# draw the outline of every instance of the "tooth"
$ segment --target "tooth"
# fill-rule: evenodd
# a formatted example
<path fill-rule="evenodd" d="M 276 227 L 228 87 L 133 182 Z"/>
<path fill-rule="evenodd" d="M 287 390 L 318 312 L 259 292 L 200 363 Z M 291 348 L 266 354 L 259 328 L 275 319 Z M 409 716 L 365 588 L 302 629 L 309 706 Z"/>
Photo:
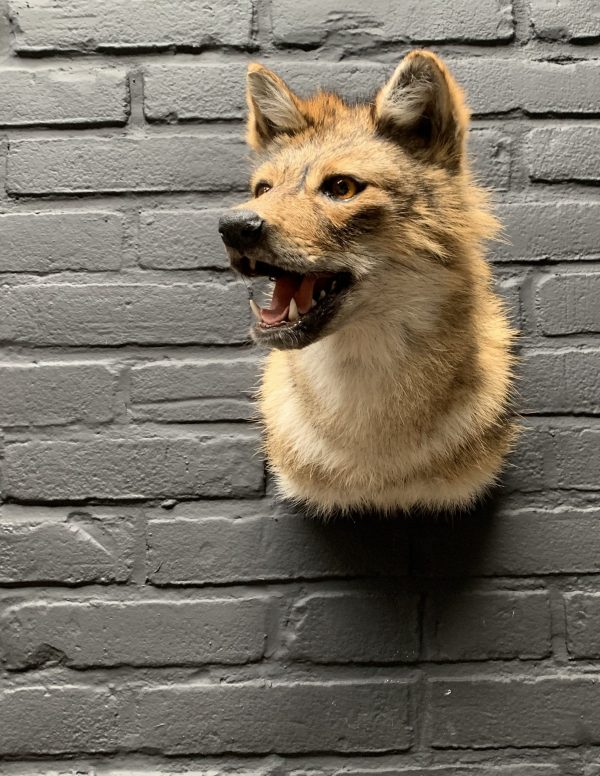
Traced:
<path fill-rule="evenodd" d="M 288 319 L 291 321 L 296 321 L 299 317 L 297 305 L 294 298 L 292 298 L 289 308 Z"/>
<path fill-rule="evenodd" d="M 315 307 L 317 303 L 315 299 L 312 299 L 311 302 L 311 309 Z"/>
<path fill-rule="evenodd" d="M 321 300 L 325 298 L 326 294 L 325 290 L 322 290 L 320 293 L 319 299 L 321 299 Z"/>
<path fill-rule="evenodd" d="M 250 307 L 254 315 L 259 322 L 261 319 L 261 309 L 253 299 L 249 300 Z"/>
<path fill-rule="evenodd" d="M 336 281 L 334 280 L 331 285 L 331 290 L 333 291 L 336 287 Z"/>
<path fill-rule="evenodd" d="M 256 259 L 250 258 L 249 259 L 249 263 L 251 271 L 255 271 L 256 269 Z"/>

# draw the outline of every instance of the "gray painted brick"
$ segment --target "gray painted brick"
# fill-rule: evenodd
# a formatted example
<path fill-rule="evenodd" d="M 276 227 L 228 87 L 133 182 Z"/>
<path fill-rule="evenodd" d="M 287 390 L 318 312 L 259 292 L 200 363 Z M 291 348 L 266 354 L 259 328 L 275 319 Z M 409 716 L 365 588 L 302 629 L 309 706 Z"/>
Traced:
<path fill-rule="evenodd" d="M 545 0 L 531 0 L 531 17 L 534 31 L 538 37 L 550 40 L 567 40 L 579 42 L 587 42 L 600 38 L 600 19 L 596 0 L 557 0 L 551 4 Z"/>
<path fill-rule="evenodd" d="M 550 62 L 513 60 L 479 56 L 448 60 L 449 68 L 466 91 L 467 101 L 474 114 L 482 115 L 522 110 L 529 114 L 584 114 L 597 113 L 600 99 L 600 65 L 596 60 L 561 64 Z M 176 65 L 150 65 L 144 71 L 144 109 L 147 120 L 163 122 L 221 119 L 239 119 L 246 115 L 245 87 L 246 63 L 224 64 L 208 63 Z M 370 99 L 392 74 L 393 65 L 354 60 L 338 62 L 308 61 L 269 61 L 268 66 L 284 78 L 295 92 L 305 97 L 320 89 L 337 92 L 348 99 Z"/>
<path fill-rule="evenodd" d="M 123 582 L 129 578 L 133 566 L 134 550 L 134 523 L 128 518 L 104 513 L 96 507 L 69 512 L 58 508 L 44 508 L 5 506 L 0 509 L 0 584 L 43 582 L 68 584 Z"/>
<path fill-rule="evenodd" d="M 226 356 L 189 360 L 168 360 L 144 364 L 134 367 L 131 371 L 130 388 L 133 418 L 160 421 L 204 421 L 249 419 L 257 413 L 250 399 L 257 386 L 260 360 L 253 354 L 231 357 Z"/>
<path fill-rule="evenodd" d="M 213 431 L 209 428 L 189 435 L 112 439 L 98 437 L 67 441 L 32 441 L 8 445 L 5 453 L 4 494 L 14 499 L 46 501 L 75 501 L 87 498 L 134 499 L 165 497 L 218 497 L 259 495 L 263 488 L 263 462 L 258 454 L 259 446 L 258 434 L 253 430 L 245 431 L 229 430 Z"/>
<path fill-rule="evenodd" d="M 229 267 L 229 260 L 218 230 L 218 221 L 223 210 L 210 209 L 206 210 L 151 210 L 142 212 L 140 219 L 138 245 L 138 262 L 143 268 L 173 270 L 207 269 L 211 268 L 224 269 Z"/>
<path fill-rule="evenodd" d="M 48 655 L 60 655 L 61 662 L 73 668 L 82 668 L 127 665 L 136 666 L 199 665 L 207 663 L 234 664 L 260 660 L 264 652 L 269 605 L 266 599 L 222 597 L 214 599 L 178 600 L 109 600 L 103 599 L 23 602 L 10 607 L 2 615 L 2 652 L 8 669 L 21 669 L 41 666 Z"/>
<path fill-rule="evenodd" d="M 63 425 L 70 423 L 100 423 L 109 421 L 114 417 L 117 385 L 116 374 L 105 365 L 62 363 L 56 364 L 40 363 L 33 365 L 24 365 L 7 362 L 0 364 L 0 383 L 3 389 L 3 396 L 0 405 L 0 425 L 8 427 L 17 426 L 29 426 Z"/>
<path fill-rule="evenodd" d="M 508 2 L 497 3 L 490 0 L 459 0 L 451 5 L 439 0 L 425 0 L 417 6 L 406 2 L 391 4 L 382 0 L 376 0 L 367 8 L 357 0 L 342 3 L 338 0 L 312 0 L 308 3 L 299 4 L 289 0 L 274 0 L 272 6 L 273 34 L 276 44 L 306 47 L 317 46 L 334 36 L 345 32 L 349 40 L 379 44 L 389 41 L 407 40 L 425 42 L 460 41 L 507 41 L 513 36 L 512 4 Z"/>
<path fill-rule="evenodd" d="M 600 741 L 600 701 L 596 676 L 553 676 L 534 678 L 524 675 L 515 678 L 501 677 L 452 678 L 431 680 L 429 684 L 429 703 L 431 715 L 431 745 L 437 748 L 483 748 L 508 746 L 519 747 L 548 746 L 548 747 L 590 745 Z"/>
<path fill-rule="evenodd" d="M 564 596 L 567 627 L 567 642 L 569 653 L 573 658 L 590 658 L 594 659 L 600 657 L 600 593 L 569 593 Z"/>
<path fill-rule="evenodd" d="M 424 635 L 423 653 L 424 659 L 439 661 L 505 659 L 530 659 L 547 657 L 551 652 L 551 627 L 548 595 L 544 592 L 516 592 L 500 591 L 486 592 L 434 591 L 426 599 L 423 631 Z"/>
<path fill-rule="evenodd" d="M 154 0 L 150 3 L 138 1 L 124 4 L 118 0 L 103 0 L 102 4 L 91 0 L 59 0 L 49 3 L 44 0 L 10 0 L 10 8 L 15 30 L 15 46 L 18 53 L 28 55 L 48 54 L 57 51 L 78 51 L 162 48 L 172 47 L 203 48 L 216 45 L 243 46 L 249 44 L 252 9 L 251 0 L 231 0 L 226 13 L 221 13 L 218 4 L 199 4 L 191 0 L 178 0 L 175 6 L 172 0 Z"/>
<path fill-rule="evenodd" d="M 7 189 L 12 195 L 100 193 L 139 191 L 195 191 L 226 190 L 245 187 L 247 179 L 246 151 L 241 140 L 234 136 L 214 135 L 196 136 L 175 135 L 156 137 L 85 137 L 15 140 L 10 142 L 7 165 Z"/>
<path fill-rule="evenodd" d="M 468 150 L 473 162 L 473 170 L 478 181 L 487 186 L 500 190 L 508 190 L 510 182 L 511 154 L 511 139 L 502 132 L 486 129 L 473 129 L 469 136 Z"/>
<path fill-rule="evenodd" d="M 576 273 L 561 273 L 557 272 L 541 278 L 537 284 L 536 303 L 539 325 L 543 334 L 547 336 L 553 336 L 580 333 L 600 333 L 600 307 L 597 302 L 600 285 L 600 272 Z"/>
<path fill-rule="evenodd" d="M 545 475 L 545 483 L 547 488 L 555 487 L 588 491 L 597 491 L 600 480 L 600 427 L 586 427 L 585 421 L 568 430 L 562 429 L 551 429 L 546 432 L 545 437 L 541 444 L 545 449 L 547 459 Z"/>
<path fill-rule="evenodd" d="M 537 764 L 526 762 L 509 765 L 497 765 L 485 762 L 477 764 L 442 765 L 403 767 L 386 767 L 360 768 L 350 767 L 346 769 L 327 771 L 333 776 L 376 776 L 560 776 L 559 766 L 548 764 Z M 290 776 L 314 776 L 315 771 L 307 770 L 295 770 L 290 772 Z"/>
<path fill-rule="evenodd" d="M 476 114 L 502 113 L 519 109 L 529 114 L 595 114 L 599 113 L 600 92 L 599 64 L 597 60 L 562 64 L 538 61 L 520 61 L 516 59 L 507 59 L 475 57 L 448 61 L 449 67 L 465 90 L 470 108 Z"/>
<path fill-rule="evenodd" d="M 67 684 L 61 685 L 49 685 L 43 685 L 3 690 L 0 694 L 0 717 L 3 721 L 3 729 L 0 738 L 0 755 L 20 755 L 55 754 L 86 751 L 95 752 L 115 751 L 119 747 L 121 731 L 119 725 L 121 714 L 118 701 L 109 689 Z"/>
<path fill-rule="evenodd" d="M 307 579 L 324 577 L 404 575 L 408 568 L 408 544 L 405 525 L 401 523 L 360 525 L 341 521 L 327 525 L 296 515 L 273 510 L 268 503 L 254 506 L 241 503 L 228 509 L 222 504 L 176 509 L 173 517 L 157 517 L 152 512 L 148 525 L 148 579 L 156 585 L 183 584 L 200 584 L 285 579 Z"/>
<path fill-rule="evenodd" d="M 418 658 L 419 644 L 418 596 L 392 588 L 388 593 L 352 591 L 310 594 L 297 602 L 291 615 L 294 625 L 288 651 L 294 659 L 307 660 L 317 663 L 412 662 Z"/>
<path fill-rule="evenodd" d="M 143 689 L 139 692 L 138 709 L 142 745 L 167 754 L 215 754 L 223 752 L 250 753 L 354 752 L 359 751 L 372 753 L 409 749 L 413 736 L 409 713 L 411 686 L 409 682 L 390 679 L 356 681 L 317 681 L 288 683 L 269 681 L 214 685 L 202 683 Z M 261 720 L 259 726 L 252 723 L 257 719 Z"/>
<path fill-rule="evenodd" d="M 508 241 L 492 243 L 490 254 L 494 261 L 524 260 L 529 261 L 554 260 L 600 259 L 600 202 L 568 202 L 563 201 L 539 202 L 524 201 L 519 203 L 501 204 L 496 206 L 495 210 L 503 226 L 503 235 Z"/>
<path fill-rule="evenodd" d="M 563 507 L 558 510 L 528 509 L 516 514 L 476 515 L 457 520 L 450 524 L 437 524 L 434 532 L 429 525 L 413 526 L 414 537 L 411 543 L 415 573 L 434 577 L 527 576 L 562 574 L 595 573 L 600 572 L 600 514 L 594 508 L 580 509 Z"/>
<path fill-rule="evenodd" d="M 41 345 L 117 345 L 127 343 L 152 344 L 228 344 L 245 342 L 248 338 L 250 313 L 246 294 L 241 284 L 230 282 L 213 282 L 189 284 L 130 283 L 110 284 L 70 284 L 24 285 L 0 288 L 0 301 L 5 317 L 0 323 L 0 338 L 8 341 Z"/>
<path fill-rule="evenodd" d="M 600 351 L 593 348 L 569 348 L 551 349 L 548 348 L 522 352 L 520 357 L 519 402 L 521 413 L 581 413 L 600 414 Z"/>
<path fill-rule="evenodd" d="M 0 126 L 14 126 L 68 124 L 125 124 L 129 114 L 129 95 L 125 71 L 120 70 L 75 68 L 71 69 L 26 70 L 0 69 Z"/>
<path fill-rule="evenodd" d="M 0 215 L 0 272 L 32 272 L 47 273 L 68 270 L 104 271 L 120 269 L 123 234 L 123 220 L 120 214 L 100 211 L 80 211 L 76 212 L 13 213 Z"/>
<path fill-rule="evenodd" d="M 536 129 L 529 132 L 526 144 L 526 160 L 530 178 L 537 181 L 577 181 L 587 183 L 600 182 L 600 126 L 566 126 Z"/>

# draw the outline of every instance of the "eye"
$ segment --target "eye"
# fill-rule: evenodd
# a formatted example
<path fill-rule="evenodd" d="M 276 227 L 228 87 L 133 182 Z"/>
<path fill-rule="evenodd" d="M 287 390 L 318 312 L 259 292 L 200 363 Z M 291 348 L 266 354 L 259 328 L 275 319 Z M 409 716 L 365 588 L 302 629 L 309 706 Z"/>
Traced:
<path fill-rule="evenodd" d="M 321 189 L 326 195 L 334 199 L 343 200 L 349 200 L 365 188 L 364 184 L 349 176 L 334 175 L 328 178 L 322 184 Z"/>
<path fill-rule="evenodd" d="M 257 198 L 261 196 L 270 190 L 271 190 L 272 186 L 268 183 L 264 181 L 260 181 L 262 182 L 257 183 L 254 189 L 254 196 Z"/>

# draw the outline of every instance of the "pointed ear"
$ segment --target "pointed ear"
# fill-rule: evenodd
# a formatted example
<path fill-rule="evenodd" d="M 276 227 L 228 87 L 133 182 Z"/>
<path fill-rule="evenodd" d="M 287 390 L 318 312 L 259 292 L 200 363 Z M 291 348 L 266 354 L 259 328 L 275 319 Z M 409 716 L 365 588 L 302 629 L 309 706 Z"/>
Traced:
<path fill-rule="evenodd" d="M 378 130 L 399 143 L 411 153 L 421 160 L 442 166 L 453 172 L 458 172 L 464 159 L 466 132 L 469 122 L 469 112 L 464 100 L 462 91 L 441 60 L 431 52 L 418 50 L 409 53 L 402 61 L 390 79 L 377 95 L 375 106 L 375 119 Z"/>
<path fill-rule="evenodd" d="M 291 134 L 301 130 L 307 126 L 306 120 L 301 111 L 299 98 L 294 95 L 282 79 L 274 73 L 260 64 L 249 64 L 247 79 L 247 101 L 249 109 L 247 128 L 247 140 L 250 146 L 256 150 L 263 148 L 271 142 L 278 134 L 285 133 Z"/>

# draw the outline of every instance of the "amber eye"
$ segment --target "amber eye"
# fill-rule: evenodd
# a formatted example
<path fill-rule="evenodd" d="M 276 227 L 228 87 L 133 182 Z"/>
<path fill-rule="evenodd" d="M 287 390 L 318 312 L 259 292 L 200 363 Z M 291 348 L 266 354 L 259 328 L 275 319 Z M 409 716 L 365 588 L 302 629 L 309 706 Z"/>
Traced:
<path fill-rule="evenodd" d="M 342 176 L 338 175 L 327 178 L 322 185 L 322 191 L 329 197 L 340 200 L 349 200 L 364 189 L 364 185 L 350 176 Z"/>
<path fill-rule="evenodd" d="M 273 187 L 265 181 L 261 181 L 255 186 L 254 191 L 254 196 L 259 197 L 269 191 Z"/>

